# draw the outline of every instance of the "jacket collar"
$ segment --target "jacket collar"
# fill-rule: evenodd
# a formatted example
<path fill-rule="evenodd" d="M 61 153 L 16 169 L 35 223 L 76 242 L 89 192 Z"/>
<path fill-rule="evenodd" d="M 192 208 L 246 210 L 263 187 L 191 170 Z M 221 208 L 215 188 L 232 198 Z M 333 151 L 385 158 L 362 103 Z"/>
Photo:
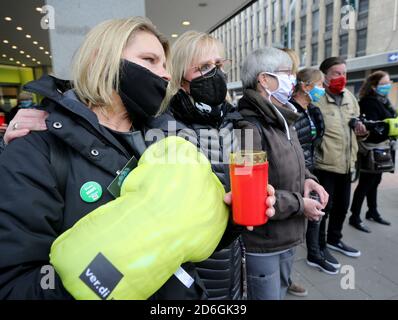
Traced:
<path fill-rule="evenodd" d="M 283 117 L 290 127 L 299 117 L 300 115 L 295 112 L 287 107 L 279 107 L 272 104 L 262 96 L 256 91 L 252 89 L 245 89 L 243 98 L 239 102 L 239 109 L 243 115 L 245 113 L 244 109 L 249 109 L 256 112 L 257 114 L 260 113 L 263 119 L 268 123 L 274 123 L 284 128 L 284 122 Z"/>
<path fill-rule="evenodd" d="M 69 81 L 60 80 L 51 76 L 44 76 L 40 79 L 29 83 L 24 86 L 24 90 L 39 94 L 45 97 L 42 103 L 50 114 L 46 121 L 48 129 L 51 133 L 58 137 L 90 161 L 95 163 L 113 174 L 122 167 L 124 162 L 132 156 L 127 151 L 109 130 L 99 124 L 96 114 L 90 110 L 87 106 L 78 99 L 75 93 L 70 87 Z M 139 140 L 140 144 L 144 143 L 141 131 L 132 133 L 134 140 Z M 99 151 L 100 155 L 92 155 L 93 149 Z M 122 159 L 119 155 L 123 155 L 125 160 L 118 161 L 114 159 Z"/>

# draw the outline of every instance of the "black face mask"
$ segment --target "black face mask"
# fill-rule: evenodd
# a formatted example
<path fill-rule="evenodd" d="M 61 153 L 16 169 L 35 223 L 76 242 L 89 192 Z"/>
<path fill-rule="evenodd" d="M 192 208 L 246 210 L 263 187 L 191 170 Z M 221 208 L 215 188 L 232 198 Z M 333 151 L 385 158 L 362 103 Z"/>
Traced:
<path fill-rule="evenodd" d="M 226 75 L 218 68 L 216 68 L 215 73 L 214 69 L 208 73 L 214 73 L 211 77 L 205 75 L 195 79 L 190 82 L 190 94 L 195 102 L 202 103 L 206 104 L 210 106 L 217 106 L 224 102 L 226 97 L 227 91 Z"/>
<path fill-rule="evenodd" d="M 124 59 L 123 59 L 120 67 L 119 94 L 125 107 L 133 122 L 140 121 L 146 121 L 147 119 L 156 115 L 165 96 L 168 83 L 167 81 L 153 73 L 149 70 L 139 65 Z"/>

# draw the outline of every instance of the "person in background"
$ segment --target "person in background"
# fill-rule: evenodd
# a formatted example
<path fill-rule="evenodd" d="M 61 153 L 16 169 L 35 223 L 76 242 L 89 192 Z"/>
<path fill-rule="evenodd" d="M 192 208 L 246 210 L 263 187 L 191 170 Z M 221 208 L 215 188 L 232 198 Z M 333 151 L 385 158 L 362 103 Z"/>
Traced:
<path fill-rule="evenodd" d="M 297 84 L 291 102 L 297 109 L 300 116 L 294 125 L 301 145 L 303 149 L 307 169 L 313 172 L 315 165 L 314 153 L 315 151 L 315 146 L 319 145 L 324 134 L 325 129 L 323 117 L 319 108 L 314 105 L 325 95 L 325 90 L 323 86 L 324 76 L 320 70 L 313 68 L 301 69 L 297 76 Z M 320 249 L 319 238 L 319 231 L 320 221 L 308 221 L 306 234 L 307 254 L 307 264 L 329 274 L 338 274 L 338 269 L 329 264 L 324 257 Z"/>
<path fill-rule="evenodd" d="M 376 71 L 367 78 L 362 87 L 359 94 L 360 100 L 359 102 L 361 114 L 368 120 L 372 120 L 376 121 L 388 118 L 395 118 L 397 115 L 393 108 L 388 96 L 392 88 L 392 82 L 388 73 L 381 71 Z M 350 225 L 359 230 L 364 232 L 371 233 L 370 229 L 360 220 L 360 215 L 363 202 L 366 196 L 367 200 L 368 210 L 366 214 L 366 219 L 374 221 L 383 225 L 390 225 L 390 222 L 383 219 L 377 209 L 377 190 L 382 178 L 382 173 L 376 173 L 360 172 L 358 185 L 354 193 L 351 209 L 352 214 L 349 220 Z M 372 130 L 365 142 L 375 143 L 379 143 L 388 139 L 388 130 L 384 130 L 383 132 L 379 132 Z"/>
<path fill-rule="evenodd" d="M 288 293 L 299 297 L 303 297 L 308 296 L 308 291 L 303 285 L 293 281 L 290 277 L 289 282 Z M 280 49 L 287 53 L 292 61 L 292 74 L 296 77 L 299 70 L 300 60 L 299 56 L 298 55 L 293 49 L 287 48 Z M 297 79 L 295 83 L 296 85 L 297 81 Z"/>
<path fill-rule="evenodd" d="M 167 131 L 169 121 L 178 120 L 177 133 L 188 130 L 196 133 L 197 140 L 190 135 L 189 137 L 211 161 L 212 168 L 228 193 L 231 189 L 229 178 L 229 165 L 225 162 L 231 153 L 237 151 L 239 147 L 238 142 L 233 133 L 234 124 L 242 118 L 235 108 L 226 101 L 227 91 L 226 73 L 229 69 L 230 61 L 225 56 L 223 44 L 209 34 L 193 31 L 187 31 L 174 42 L 171 52 L 171 79 L 166 98 L 163 102 L 173 117 L 169 117 L 167 113 L 156 118 L 152 122 L 151 126 Z M 239 234 L 243 228 L 235 226 L 230 223 L 220 245 L 209 259 L 195 265 L 201 279 L 204 283 L 209 299 L 214 300 L 239 300 L 245 298 L 246 294 L 243 286 L 245 276 L 242 271 L 242 264 L 244 260 L 244 253 L 243 242 Z"/>
<path fill-rule="evenodd" d="M 40 284 L 42 265 L 49 265 L 49 254 L 52 243 L 64 232 L 89 213 L 114 199 L 109 192 L 104 192 L 96 202 L 86 202 L 78 190 L 89 181 L 94 181 L 105 190 L 115 177 L 116 172 L 124 167 L 134 154 L 137 158 L 145 149 L 145 143 L 140 129 L 145 125 L 146 120 L 157 113 L 164 97 L 170 76 L 166 69 L 169 45 L 167 41 L 146 18 L 134 17 L 106 21 L 95 27 L 89 32 L 74 59 L 73 68 L 73 90 L 61 91 L 67 87 L 59 84 L 63 82 L 48 75 L 25 86 L 26 89 L 46 97 L 42 102 L 49 114 L 47 121 L 49 130 L 31 133 L 10 143 L 3 151 L 0 158 L 0 177 L 6 186 L 0 194 L 0 299 L 72 299 L 55 272 L 54 290 L 45 290 Z M 175 277 L 171 277 L 155 295 L 159 299 L 202 299 L 207 295 L 193 264 L 183 264 L 185 270 L 195 281 L 189 289 Z M 51 162 L 51 147 L 54 143 L 64 148 L 64 159 L 67 172 L 65 184 L 61 185 L 57 180 L 55 164 Z"/>
<path fill-rule="evenodd" d="M 245 59 L 241 73 L 244 92 L 238 106 L 240 112 L 245 119 L 239 124 L 244 133 L 249 131 L 253 133 L 253 150 L 261 150 L 266 151 L 269 164 L 269 182 L 275 187 L 276 193 L 275 215 L 263 226 L 255 227 L 253 232 L 243 231 L 243 238 L 247 253 L 248 295 L 249 299 L 260 300 L 283 300 L 289 286 L 289 281 L 296 248 L 304 239 L 306 218 L 318 221 L 323 214 L 322 210 L 328 201 L 328 196 L 323 187 L 316 182 L 316 178 L 305 168 L 305 162 L 303 152 L 297 136 L 292 126 L 298 117 L 294 107 L 289 102 L 293 89 L 295 81 L 292 71 L 292 62 L 288 54 L 279 49 L 273 48 L 257 49 Z M 313 190 L 320 195 L 321 202 L 310 199 L 309 195 Z"/>
<path fill-rule="evenodd" d="M 18 101 L 16 106 L 10 110 L 10 111 L 6 116 L 6 123 L 10 123 L 20 109 L 28 109 L 33 108 L 36 106 L 33 99 L 33 94 L 26 92 L 22 91 L 18 96 Z"/>
<path fill-rule="evenodd" d="M 365 126 L 359 121 L 353 131 L 349 125 L 351 118 L 359 116 L 360 112 L 358 102 L 352 93 L 346 89 L 347 77 L 346 61 L 341 58 L 337 57 L 331 57 L 322 62 L 320 69 L 325 76 L 326 95 L 322 97 L 316 105 L 320 108 L 324 119 L 325 131 L 321 144 L 316 147 L 315 174 L 330 196 L 330 200 L 325 210 L 325 215 L 321 222 L 319 235 L 321 251 L 327 262 L 336 268 L 341 267 L 336 258 L 331 255 L 328 248 L 344 254 L 350 257 L 358 257 L 362 255 L 360 251 L 345 244 L 342 240 L 343 236 L 342 231 L 344 222 L 350 202 L 351 182 L 351 173 L 355 166 L 358 151 L 357 136 L 362 137 L 368 135 Z M 329 223 L 326 235 L 326 223 L 329 216 Z"/>

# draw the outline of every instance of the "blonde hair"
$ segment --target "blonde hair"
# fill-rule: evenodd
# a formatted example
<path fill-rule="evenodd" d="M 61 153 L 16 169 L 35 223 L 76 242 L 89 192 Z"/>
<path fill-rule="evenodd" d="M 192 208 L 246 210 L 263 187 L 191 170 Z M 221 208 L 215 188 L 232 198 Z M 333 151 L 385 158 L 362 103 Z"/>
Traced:
<path fill-rule="evenodd" d="M 142 17 L 132 17 L 130 18 L 109 20 L 102 23 L 93 28 L 87 35 L 83 43 L 76 53 L 73 60 L 72 67 L 72 74 L 73 86 L 78 97 L 89 106 L 111 106 L 113 93 L 119 89 L 119 69 L 123 51 L 128 44 L 134 37 L 137 32 L 144 31 L 151 33 L 157 37 L 162 45 L 167 59 L 169 55 L 169 47 L 167 39 L 155 29 L 156 28 L 149 19 Z"/>
<path fill-rule="evenodd" d="M 297 53 L 292 49 L 288 48 L 284 48 L 281 50 L 285 52 L 288 54 L 292 61 L 292 71 L 295 76 L 298 73 L 300 64 L 300 59 Z"/>
<path fill-rule="evenodd" d="M 184 78 L 186 72 L 192 65 L 192 64 L 197 62 L 211 50 L 215 47 L 219 50 L 219 54 L 224 58 L 224 47 L 221 42 L 212 36 L 206 33 L 194 31 L 187 31 L 176 40 L 172 46 L 171 51 L 171 57 L 169 65 L 169 69 L 171 73 L 171 80 L 168 86 L 167 93 L 161 107 L 161 112 L 167 109 L 171 99 L 178 91 L 181 87 L 181 82 Z"/>
<path fill-rule="evenodd" d="M 323 74 L 319 69 L 313 68 L 305 68 L 301 70 L 300 70 L 297 75 L 297 84 L 294 91 L 296 93 L 303 90 L 302 89 L 301 84 L 307 85 L 320 81 L 324 79 L 324 75 Z"/>

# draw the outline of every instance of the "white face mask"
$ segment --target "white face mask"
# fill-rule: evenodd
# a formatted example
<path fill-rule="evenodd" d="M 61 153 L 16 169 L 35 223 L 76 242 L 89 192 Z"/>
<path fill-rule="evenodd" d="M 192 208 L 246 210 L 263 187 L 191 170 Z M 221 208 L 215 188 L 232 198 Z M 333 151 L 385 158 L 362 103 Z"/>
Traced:
<path fill-rule="evenodd" d="M 292 95 L 294 87 L 295 77 L 289 76 L 287 74 L 283 74 L 279 76 L 273 73 L 267 72 L 265 73 L 269 75 L 270 75 L 278 79 L 278 88 L 274 91 L 272 92 L 267 89 L 265 89 L 268 94 L 269 94 L 270 98 L 273 97 L 278 101 L 284 105 L 289 101 Z"/>

